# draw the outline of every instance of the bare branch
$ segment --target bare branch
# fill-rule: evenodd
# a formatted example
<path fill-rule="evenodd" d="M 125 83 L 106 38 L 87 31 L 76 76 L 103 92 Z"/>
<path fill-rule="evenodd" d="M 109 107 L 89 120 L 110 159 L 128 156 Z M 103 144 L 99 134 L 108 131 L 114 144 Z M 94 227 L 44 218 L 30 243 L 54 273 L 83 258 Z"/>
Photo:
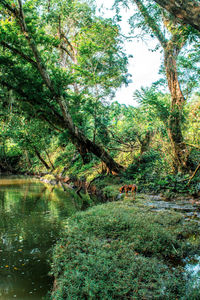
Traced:
<path fill-rule="evenodd" d="M 58 49 L 59 48 L 66 52 L 69 57 L 73 60 L 74 59 L 73 55 L 69 52 L 67 48 L 62 45 L 58 45 Z"/>
<path fill-rule="evenodd" d="M 194 148 L 200 149 L 200 146 L 195 145 L 187 143 L 185 144 L 187 145 Z"/>
<path fill-rule="evenodd" d="M 130 153 L 134 151 L 135 150 L 139 150 L 139 147 L 129 148 L 131 149 L 127 150 L 120 148 L 109 147 L 109 148 L 106 149 L 113 151 L 111 150 L 113 150 L 126 153 Z"/>

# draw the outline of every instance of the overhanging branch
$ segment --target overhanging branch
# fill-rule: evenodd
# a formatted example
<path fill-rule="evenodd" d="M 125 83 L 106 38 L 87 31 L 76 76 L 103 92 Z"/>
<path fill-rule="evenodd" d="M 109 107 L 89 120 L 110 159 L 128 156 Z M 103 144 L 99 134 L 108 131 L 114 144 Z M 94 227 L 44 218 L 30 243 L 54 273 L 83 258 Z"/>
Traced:
<path fill-rule="evenodd" d="M 8 49 L 12 52 L 20 56 L 28 62 L 29 62 L 35 67 L 37 67 L 37 63 L 31 58 L 16 48 L 3 41 L 1 41 L 0 44 L 4 47 Z"/>

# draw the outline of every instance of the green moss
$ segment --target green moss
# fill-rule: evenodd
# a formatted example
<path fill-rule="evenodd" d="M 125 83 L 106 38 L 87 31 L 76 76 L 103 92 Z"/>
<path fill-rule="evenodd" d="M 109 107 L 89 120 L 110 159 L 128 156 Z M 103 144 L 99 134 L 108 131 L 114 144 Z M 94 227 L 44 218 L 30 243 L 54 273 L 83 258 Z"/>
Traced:
<path fill-rule="evenodd" d="M 185 292 L 185 279 L 182 270 L 172 268 L 171 262 L 179 260 L 198 248 L 200 246 L 191 244 L 187 238 L 193 233 L 198 232 L 198 226 L 194 224 L 186 223 L 181 214 L 165 212 L 151 212 L 146 208 L 136 207 L 129 203 L 114 202 L 97 206 L 90 209 L 86 212 L 79 213 L 69 219 L 66 223 L 66 229 L 61 240 L 57 244 L 54 250 L 53 257 L 52 271 L 57 280 L 57 289 L 53 294 L 52 299 L 173 299 L 183 296 Z"/>
<path fill-rule="evenodd" d="M 55 180 L 55 176 L 51 174 L 46 174 L 48 175 L 43 176 L 43 179 L 50 181 L 51 181 Z"/>

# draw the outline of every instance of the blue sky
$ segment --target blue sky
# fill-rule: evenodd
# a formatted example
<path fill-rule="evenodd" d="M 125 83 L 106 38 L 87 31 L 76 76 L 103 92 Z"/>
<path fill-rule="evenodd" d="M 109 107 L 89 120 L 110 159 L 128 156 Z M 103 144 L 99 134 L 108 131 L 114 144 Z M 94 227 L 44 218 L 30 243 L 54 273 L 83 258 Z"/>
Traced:
<path fill-rule="evenodd" d="M 141 41 L 138 41 L 134 38 L 133 41 L 125 43 L 126 53 L 133 55 L 129 62 L 128 72 L 132 75 L 132 83 L 127 87 L 123 87 L 118 90 L 116 94 L 115 100 L 119 102 L 128 105 L 132 105 L 134 106 L 138 104 L 133 100 L 133 95 L 134 91 L 142 87 L 149 87 L 154 82 L 159 79 L 158 73 L 161 62 L 161 54 L 158 52 L 160 51 L 152 52 L 148 50 L 153 46 L 153 41 L 149 41 L 148 44 Z M 115 0 L 96 0 L 97 6 L 100 7 L 103 5 L 101 12 L 103 12 L 105 17 L 112 17 L 114 14 L 114 12 L 110 10 Z M 131 11 L 123 9 L 125 10 L 121 11 L 122 17 L 121 28 L 122 26 L 123 33 L 127 35 L 129 31 L 129 26 L 127 21 Z"/>

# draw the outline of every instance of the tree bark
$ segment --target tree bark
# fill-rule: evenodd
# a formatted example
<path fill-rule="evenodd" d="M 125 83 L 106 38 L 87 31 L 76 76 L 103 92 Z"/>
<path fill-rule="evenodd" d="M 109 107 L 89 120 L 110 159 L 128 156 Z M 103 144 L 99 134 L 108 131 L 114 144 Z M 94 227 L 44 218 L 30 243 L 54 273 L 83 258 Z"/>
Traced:
<path fill-rule="evenodd" d="M 29 169 L 32 169 L 32 164 L 28 154 L 28 152 L 29 151 L 25 150 L 25 156 Z"/>
<path fill-rule="evenodd" d="M 141 146 L 140 151 L 140 156 L 144 155 L 142 154 L 148 151 L 149 150 L 149 146 L 153 135 L 153 131 L 152 133 L 149 129 L 142 140 L 142 138 L 138 136 L 138 140 L 139 140 Z"/>
<path fill-rule="evenodd" d="M 115 161 L 105 150 L 103 147 L 94 143 L 89 139 L 74 125 L 71 117 L 67 110 L 67 108 L 64 102 L 64 99 L 58 98 L 58 102 L 61 108 L 66 128 L 68 129 L 68 133 L 70 134 L 70 138 L 72 142 L 76 147 L 78 149 L 79 153 L 86 156 L 88 153 L 92 153 L 105 163 L 109 170 L 118 173 L 123 170 L 123 167 L 116 162 Z"/>
<path fill-rule="evenodd" d="M 174 166 L 175 171 L 181 172 L 187 170 L 187 163 L 189 154 L 188 153 L 187 147 L 184 141 L 181 128 L 181 123 L 182 113 L 183 107 L 186 101 L 182 93 L 178 79 L 177 70 L 176 60 L 178 53 L 175 48 L 177 46 L 174 44 L 169 42 L 164 52 L 164 61 L 169 90 L 171 95 L 171 109 L 168 124 L 168 135 L 171 142 L 173 154 Z"/>
<path fill-rule="evenodd" d="M 179 20 L 184 23 L 192 26 L 199 31 L 200 31 L 200 3 L 194 0 L 167 0 L 153 0 L 168 11 L 173 15 Z"/>

